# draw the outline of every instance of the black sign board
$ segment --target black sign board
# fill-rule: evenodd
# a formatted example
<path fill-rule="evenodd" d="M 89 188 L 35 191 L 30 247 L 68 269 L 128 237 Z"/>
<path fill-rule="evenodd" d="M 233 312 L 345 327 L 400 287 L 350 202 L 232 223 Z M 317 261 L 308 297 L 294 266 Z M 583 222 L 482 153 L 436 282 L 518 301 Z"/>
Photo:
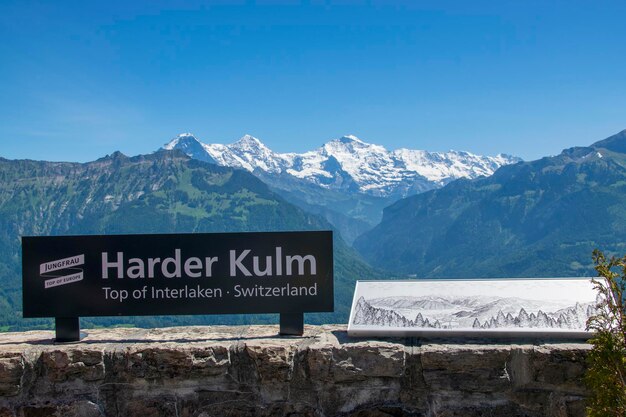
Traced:
<path fill-rule="evenodd" d="M 23 317 L 57 317 L 57 322 L 82 316 L 215 314 L 245 313 L 281 313 L 281 323 L 290 321 L 284 318 L 301 318 L 303 312 L 333 312 L 333 278 L 332 233 L 328 231 L 314 232 L 233 233 L 210 234 L 71 236 L 23 237 Z"/>

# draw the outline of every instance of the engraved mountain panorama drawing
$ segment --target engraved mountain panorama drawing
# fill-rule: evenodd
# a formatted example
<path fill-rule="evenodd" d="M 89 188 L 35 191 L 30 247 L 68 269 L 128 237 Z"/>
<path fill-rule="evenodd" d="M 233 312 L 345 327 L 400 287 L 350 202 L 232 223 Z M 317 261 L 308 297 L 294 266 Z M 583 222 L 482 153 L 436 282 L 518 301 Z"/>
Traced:
<path fill-rule="evenodd" d="M 518 313 L 511 313 L 521 304 L 531 305 L 539 303 L 535 301 L 516 298 L 506 299 L 499 299 L 492 297 L 448 298 L 440 298 L 434 302 L 431 297 L 391 297 L 366 301 L 362 296 L 357 303 L 354 324 L 408 327 L 437 328 L 456 328 L 493 329 L 524 328 L 546 328 L 583 329 L 587 320 L 594 312 L 594 303 L 577 304 L 573 306 L 545 312 L 541 309 L 528 313 L 524 307 L 519 307 Z M 404 302 L 410 302 L 417 306 L 421 304 L 431 304 L 432 308 L 417 312 L 413 320 L 393 310 L 373 306 L 378 305 L 382 306 L 396 304 Z M 492 315 L 494 309 L 498 312 Z"/>
<path fill-rule="evenodd" d="M 517 279 L 511 280 L 435 280 L 386 282 L 376 281 L 360 281 L 357 286 L 350 324 L 353 328 L 425 329 L 482 331 L 497 330 L 524 331 L 584 331 L 587 319 L 594 314 L 598 300 L 588 279 L 528 280 Z"/>

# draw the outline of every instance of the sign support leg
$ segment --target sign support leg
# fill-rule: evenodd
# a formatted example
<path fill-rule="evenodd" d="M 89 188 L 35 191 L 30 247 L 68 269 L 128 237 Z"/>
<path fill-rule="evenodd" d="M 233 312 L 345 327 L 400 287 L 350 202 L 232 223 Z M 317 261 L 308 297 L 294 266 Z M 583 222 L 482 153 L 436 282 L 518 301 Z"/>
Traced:
<path fill-rule="evenodd" d="M 80 341 L 81 337 L 80 330 L 79 317 L 62 317 L 55 317 L 56 338 L 55 341 L 59 343 Z"/>
<path fill-rule="evenodd" d="M 280 313 L 280 324 L 279 335 L 296 335 L 300 336 L 303 334 L 304 326 L 304 313 L 300 312 L 301 313 Z"/>

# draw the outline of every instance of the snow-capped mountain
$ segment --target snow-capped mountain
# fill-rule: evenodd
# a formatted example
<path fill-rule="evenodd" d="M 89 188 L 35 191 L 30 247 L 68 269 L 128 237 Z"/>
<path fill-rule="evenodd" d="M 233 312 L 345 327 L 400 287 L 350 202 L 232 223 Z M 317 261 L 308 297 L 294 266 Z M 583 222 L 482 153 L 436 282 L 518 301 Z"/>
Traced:
<path fill-rule="evenodd" d="M 244 169 L 261 174 L 286 176 L 331 190 L 345 191 L 373 196 L 398 198 L 440 187 L 455 179 L 489 176 L 500 166 L 522 161 L 518 158 L 502 154 L 495 156 L 482 156 L 464 152 L 452 151 L 443 153 L 404 149 L 390 151 L 379 145 L 367 143 L 354 136 L 349 135 L 330 141 L 317 149 L 303 153 L 275 153 L 255 137 L 248 135 L 229 145 L 217 144 L 204 144 L 189 133 L 183 133 L 164 145 L 163 150 L 179 149 L 194 158 L 226 166 Z"/>
<path fill-rule="evenodd" d="M 379 145 L 367 143 L 354 136 L 345 136 L 328 142 L 319 148 L 303 153 L 276 153 L 252 136 L 246 135 L 230 145 L 201 143 L 192 133 L 184 133 L 174 138 L 161 149 L 169 150 L 178 149 L 195 159 L 230 167 L 244 169 L 253 173 L 288 201 L 310 212 L 324 216 L 342 235 L 350 244 L 354 239 L 380 222 L 384 208 L 401 198 L 440 187 L 457 178 L 472 178 L 491 175 L 500 166 L 516 162 L 521 159 L 505 155 L 489 157 L 454 151 L 443 153 L 404 149 L 390 151 Z"/>

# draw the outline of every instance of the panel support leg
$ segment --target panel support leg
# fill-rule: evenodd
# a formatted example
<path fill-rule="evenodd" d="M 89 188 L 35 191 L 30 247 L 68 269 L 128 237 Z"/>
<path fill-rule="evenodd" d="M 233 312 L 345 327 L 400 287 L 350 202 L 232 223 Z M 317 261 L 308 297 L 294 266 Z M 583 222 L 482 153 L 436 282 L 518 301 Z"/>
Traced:
<path fill-rule="evenodd" d="M 302 336 L 304 329 L 304 315 L 301 311 L 300 313 L 280 313 L 280 324 L 279 335 L 293 335 Z"/>
<path fill-rule="evenodd" d="M 80 341 L 81 337 L 80 330 L 79 317 L 72 317 L 66 318 L 56 317 L 55 319 L 56 337 L 55 341 L 59 343 Z"/>

